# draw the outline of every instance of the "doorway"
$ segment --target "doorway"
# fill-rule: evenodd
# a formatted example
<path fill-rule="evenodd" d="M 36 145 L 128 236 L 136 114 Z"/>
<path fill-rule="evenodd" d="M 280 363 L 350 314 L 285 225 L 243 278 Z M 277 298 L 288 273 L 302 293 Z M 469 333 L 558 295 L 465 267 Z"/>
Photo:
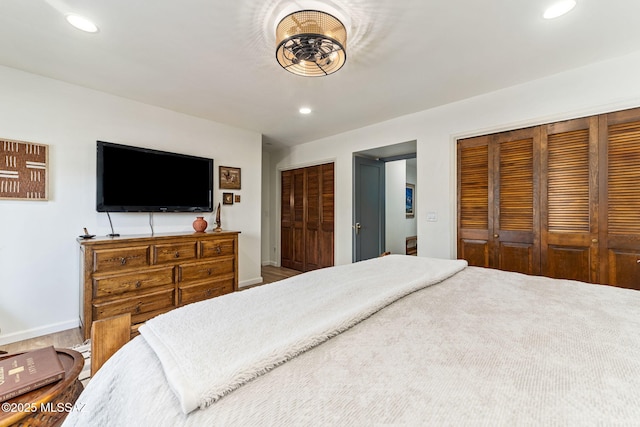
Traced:
<path fill-rule="evenodd" d="M 384 251 L 385 245 L 385 165 L 384 161 L 357 156 L 354 159 L 354 221 L 353 225 L 354 235 L 354 262 L 377 257 Z"/>
<path fill-rule="evenodd" d="M 407 184 L 412 185 L 411 191 L 415 194 L 416 176 L 416 141 L 402 143 L 354 153 L 352 241 L 353 252 L 352 257 L 353 262 L 359 261 L 379 256 L 383 252 L 405 254 L 409 239 L 417 246 L 415 204 L 410 211 L 406 210 L 406 198 Z"/>

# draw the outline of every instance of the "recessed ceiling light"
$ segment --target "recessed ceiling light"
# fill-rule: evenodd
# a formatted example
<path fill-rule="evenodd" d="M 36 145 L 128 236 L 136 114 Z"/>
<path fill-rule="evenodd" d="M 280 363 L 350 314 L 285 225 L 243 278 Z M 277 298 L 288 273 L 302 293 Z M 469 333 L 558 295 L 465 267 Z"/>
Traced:
<path fill-rule="evenodd" d="M 70 15 L 66 15 L 66 18 L 69 23 L 76 28 L 89 33 L 94 33 L 98 31 L 98 27 L 92 22 L 86 18 L 78 15 L 72 14 L 68 14 Z"/>
<path fill-rule="evenodd" d="M 299 109 L 299 113 L 302 114 L 306 115 L 311 113 L 312 109 L 307 107 L 303 107 Z"/>
<path fill-rule="evenodd" d="M 551 19 L 556 18 L 563 15 L 567 13 L 571 10 L 576 6 L 576 0 L 562 0 L 547 8 L 543 16 L 546 19 Z"/>

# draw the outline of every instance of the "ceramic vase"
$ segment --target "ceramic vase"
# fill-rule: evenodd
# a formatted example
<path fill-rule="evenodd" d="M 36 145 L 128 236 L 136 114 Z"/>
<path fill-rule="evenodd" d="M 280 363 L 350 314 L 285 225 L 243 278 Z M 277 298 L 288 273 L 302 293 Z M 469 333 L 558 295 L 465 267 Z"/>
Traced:
<path fill-rule="evenodd" d="M 196 219 L 193 223 L 193 227 L 196 232 L 204 232 L 206 229 L 208 225 L 207 221 L 201 216 L 200 216 L 196 218 Z"/>

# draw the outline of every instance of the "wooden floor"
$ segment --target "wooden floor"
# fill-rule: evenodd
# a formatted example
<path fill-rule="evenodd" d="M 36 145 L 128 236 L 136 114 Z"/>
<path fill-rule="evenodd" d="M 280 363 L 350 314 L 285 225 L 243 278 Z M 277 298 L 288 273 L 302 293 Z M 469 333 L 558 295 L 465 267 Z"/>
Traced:
<path fill-rule="evenodd" d="M 83 343 L 82 335 L 79 328 L 76 328 L 26 340 L 4 345 L 0 345 L 0 351 L 11 353 L 22 352 L 51 345 L 55 347 L 62 347 L 69 348 Z M 252 287 L 274 282 L 283 279 L 299 274 L 300 272 L 292 269 L 269 266 L 262 266 L 262 272 L 263 282 L 257 285 L 249 286 Z M 247 287 L 240 289 L 247 289 Z"/>
<path fill-rule="evenodd" d="M 270 283 L 290 277 L 302 273 L 299 271 L 283 267 L 263 266 L 261 274 L 262 274 L 263 282 L 262 284 Z"/>

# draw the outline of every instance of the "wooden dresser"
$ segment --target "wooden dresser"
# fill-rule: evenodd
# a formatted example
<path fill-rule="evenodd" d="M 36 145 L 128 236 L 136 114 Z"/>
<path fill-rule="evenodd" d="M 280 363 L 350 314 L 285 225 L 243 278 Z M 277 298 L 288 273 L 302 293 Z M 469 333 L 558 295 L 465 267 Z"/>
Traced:
<path fill-rule="evenodd" d="M 238 232 L 227 231 L 218 233 L 160 234 L 139 236 L 107 237 L 91 239 L 78 239 L 80 246 L 80 320 L 84 339 L 89 339 L 92 321 L 131 312 L 131 333 L 136 336 L 138 327 L 148 319 L 180 306 L 236 291 L 238 287 Z"/>

